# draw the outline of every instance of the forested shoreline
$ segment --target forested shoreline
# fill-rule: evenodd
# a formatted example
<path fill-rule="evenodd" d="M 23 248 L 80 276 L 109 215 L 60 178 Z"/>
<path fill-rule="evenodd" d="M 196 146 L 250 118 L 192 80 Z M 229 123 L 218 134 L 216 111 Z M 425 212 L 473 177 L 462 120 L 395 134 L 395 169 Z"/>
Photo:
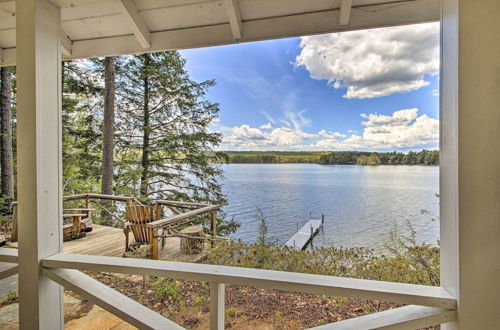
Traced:
<path fill-rule="evenodd" d="M 263 151 L 225 151 L 229 157 L 229 163 L 238 164 L 246 163 L 253 164 L 303 163 L 309 163 L 325 165 L 428 165 L 439 165 L 439 150 L 424 150 L 417 152 L 411 151 L 407 153 L 397 152 L 375 152 L 353 151 L 340 151 L 326 152 L 322 151 L 304 152 L 297 152 L 291 151 L 287 152 Z"/>

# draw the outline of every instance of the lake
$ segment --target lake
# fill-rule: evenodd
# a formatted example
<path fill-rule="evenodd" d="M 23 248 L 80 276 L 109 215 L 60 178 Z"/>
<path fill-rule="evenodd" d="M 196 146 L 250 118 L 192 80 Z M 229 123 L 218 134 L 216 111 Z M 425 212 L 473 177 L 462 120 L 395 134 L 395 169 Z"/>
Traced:
<path fill-rule="evenodd" d="M 325 217 L 324 229 L 314 238 L 313 246 L 328 245 L 339 247 L 368 247 L 380 251 L 384 250 L 390 233 L 396 229 L 400 233 L 408 235 L 411 227 L 415 230 L 417 242 L 436 245 L 439 238 L 439 221 L 435 220 L 439 215 L 439 174 L 439 166 L 373 166 L 298 164 L 231 164 L 223 166 L 224 170 L 223 191 L 229 203 L 225 210 L 229 219 L 233 217 L 242 225 L 231 237 L 254 243 L 258 237 L 259 220 L 256 214 L 258 206 L 267 220 L 269 242 L 283 245 L 310 217 L 319 219 L 323 213 Z"/>

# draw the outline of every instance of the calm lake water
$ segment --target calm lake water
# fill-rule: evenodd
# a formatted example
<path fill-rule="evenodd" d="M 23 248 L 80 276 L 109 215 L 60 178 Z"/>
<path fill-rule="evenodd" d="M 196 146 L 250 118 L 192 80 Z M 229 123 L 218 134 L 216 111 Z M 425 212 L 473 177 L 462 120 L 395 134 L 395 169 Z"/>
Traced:
<path fill-rule="evenodd" d="M 256 207 L 260 208 L 267 219 L 269 241 L 280 245 L 285 243 L 310 217 L 320 219 L 322 212 L 325 216 L 324 230 L 315 237 L 313 242 L 314 246 L 327 244 L 339 247 L 369 247 L 380 251 L 384 250 L 389 234 L 397 227 L 399 233 L 409 233 L 408 221 L 416 232 L 417 241 L 435 245 L 439 237 L 439 221 L 433 221 L 439 214 L 439 200 L 436 196 L 439 192 L 439 166 L 366 166 L 299 164 L 224 164 L 225 178 L 223 184 L 223 190 L 229 203 L 225 210 L 229 218 L 234 217 L 242 226 L 231 237 L 254 243 L 258 236 L 259 221 L 256 215 Z M 422 214 L 421 210 L 429 211 Z"/>

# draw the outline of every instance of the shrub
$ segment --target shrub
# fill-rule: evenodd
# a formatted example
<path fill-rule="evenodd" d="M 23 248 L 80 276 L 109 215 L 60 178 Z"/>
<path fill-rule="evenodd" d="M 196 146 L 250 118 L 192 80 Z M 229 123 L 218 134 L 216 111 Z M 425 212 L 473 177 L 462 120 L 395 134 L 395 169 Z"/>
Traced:
<path fill-rule="evenodd" d="M 378 280 L 427 285 L 439 285 L 439 248 L 426 245 L 407 246 L 398 253 L 389 255 L 376 255 L 373 250 L 362 248 L 338 248 L 326 246 L 304 251 L 275 247 L 269 244 L 250 244 L 228 240 L 219 242 L 209 251 L 202 263 L 212 264 L 284 271 Z"/>
<path fill-rule="evenodd" d="M 176 280 L 166 279 L 160 279 L 153 283 L 153 289 L 155 296 L 156 300 L 161 301 L 165 300 L 167 298 L 171 298 L 175 302 L 180 302 L 182 289 Z"/>
<path fill-rule="evenodd" d="M 6 196 L 4 197 L 0 197 L 0 217 L 2 217 L 11 216 L 12 214 L 11 203 L 16 200 L 12 197 Z"/>

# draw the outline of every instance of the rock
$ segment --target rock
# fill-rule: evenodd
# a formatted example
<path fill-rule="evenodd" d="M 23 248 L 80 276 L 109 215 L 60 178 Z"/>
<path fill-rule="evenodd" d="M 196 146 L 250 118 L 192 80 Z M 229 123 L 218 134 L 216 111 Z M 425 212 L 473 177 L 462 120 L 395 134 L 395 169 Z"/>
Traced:
<path fill-rule="evenodd" d="M 104 310 L 96 305 L 95 304 L 91 311 L 85 316 L 81 318 L 72 320 L 65 324 L 65 329 L 77 330 L 90 329 L 117 329 L 126 330 L 137 329 L 114 315 Z"/>
<path fill-rule="evenodd" d="M 19 305 L 16 303 L 8 305 L 1 307 L 0 309 L 0 329 L 6 330 L 10 330 L 19 329 L 18 320 L 18 315 Z"/>
<path fill-rule="evenodd" d="M 136 328 L 110 313 L 95 305 L 92 308 L 87 314 L 89 304 L 67 294 L 65 294 L 64 299 L 65 319 L 69 319 L 71 320 L 65 323 L 65 329 L 81 330 L 88 329 L 102 329 L 127 330 L 136 329 Z M 19 329 L 18 319 L 19 309 L 19 303 L 14 303 L 0 308 L 0 329 L 5 330 L 10 330 Z"/>

